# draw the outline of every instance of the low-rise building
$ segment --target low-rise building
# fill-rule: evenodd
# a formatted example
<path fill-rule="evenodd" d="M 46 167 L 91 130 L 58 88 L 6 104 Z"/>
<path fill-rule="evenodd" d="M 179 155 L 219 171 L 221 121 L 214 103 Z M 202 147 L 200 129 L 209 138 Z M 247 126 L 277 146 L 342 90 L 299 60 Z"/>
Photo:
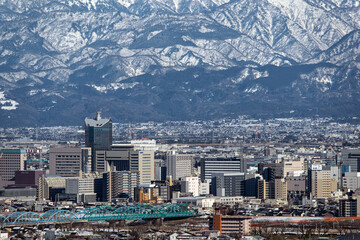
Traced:
<path fill-rule="evenodd" d="M 249 235 L 251 231 L 250 222 L 251 222 L 251 218 L 247 217 L 233 216 L 222 215 L 219 210 L 215 210 L 215 214 L 209 219 L 209 230 L 216 230 L 220 231 L 220 234 L 223 235 L 237 234 L 242 235 Z"/>

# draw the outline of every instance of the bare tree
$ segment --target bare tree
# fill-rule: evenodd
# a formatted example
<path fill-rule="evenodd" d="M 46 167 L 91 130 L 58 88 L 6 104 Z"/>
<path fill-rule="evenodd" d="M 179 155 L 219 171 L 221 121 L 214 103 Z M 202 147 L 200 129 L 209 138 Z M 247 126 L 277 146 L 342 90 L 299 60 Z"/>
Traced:
<path fill-rule="evenodd" d="M 334 229 L 336 229 L 339 235 L 342 235 L 344 233 L 344 229 L 341 223 L 337 221 L 333 223 L 335 224 L 333 225 Z"/>
<path fill-rule="evenodd" d="M 300 222 L 298 225 L 298 230 L 301 235 L 302 238 L 304 238 L 306 233 L 306 228 L 305 224 Z"/>

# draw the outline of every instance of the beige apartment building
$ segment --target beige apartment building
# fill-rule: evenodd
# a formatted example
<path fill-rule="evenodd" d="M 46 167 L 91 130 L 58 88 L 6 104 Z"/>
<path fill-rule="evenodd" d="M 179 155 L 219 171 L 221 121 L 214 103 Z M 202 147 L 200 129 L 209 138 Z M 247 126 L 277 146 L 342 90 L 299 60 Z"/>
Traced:
<path fill-rule="evenodd" d="M 281 199 L 286 200 L 287 198 L 287 184 L 284 178 L 278 179 L 280 178 L 276 178 L 275 181 L 275 198 L 273 199 Z"/>
<path fill-rule="evenodd" d="M 258 198 L 263 200 L 270 199 L 287 199 L 287 184 L 284 178 L 276 178 L 272 181 L 266 181 L 262 179 L 258 181 Z"/>
<path fill-rule="evenodd" d="M 331 176 L 331 170 L 320 165 L 314 165 L 312 166 L 311 175 L 311 193 L 313 197 L 320 198 L 327 198 L 331 197 L 331 193 L 337 189 L 337 182 Z"/>

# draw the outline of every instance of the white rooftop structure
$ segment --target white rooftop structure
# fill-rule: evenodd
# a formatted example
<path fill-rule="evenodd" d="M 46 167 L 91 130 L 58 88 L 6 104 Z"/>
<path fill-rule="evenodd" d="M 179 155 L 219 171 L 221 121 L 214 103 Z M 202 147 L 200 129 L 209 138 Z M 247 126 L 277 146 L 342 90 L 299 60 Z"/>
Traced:
<path fill-rule="evenodd" d="M 101 118 L 101 111 L 97 111 L 97 114 L 95 119 L 91 118 L 85 118 L 85 124 L 89 126 L 96 127 L 101 127 L 107 123 L 112 119 L 108 118 Z"/>

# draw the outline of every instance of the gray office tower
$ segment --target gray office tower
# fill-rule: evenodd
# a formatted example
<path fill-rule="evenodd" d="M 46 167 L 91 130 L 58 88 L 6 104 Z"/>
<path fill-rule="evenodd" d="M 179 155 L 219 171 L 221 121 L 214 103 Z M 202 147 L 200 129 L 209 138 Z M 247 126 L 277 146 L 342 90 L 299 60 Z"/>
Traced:
<path fill-rule="evenodd" d="M 85 118 L 85 141 L 86 147 L 91 147 L 92 151 L 92 171 L 97 171 L 96 166 L 97 166 L 96 161 L 96 151 L 101 150 L 110 150 L 112 143 L 112 122 L 111 118 L 101 118 L 101 113 L 102 112 L 98 111 L 95 119 L 89 118 Z"/>
<path fill-rule="evenodd" d="M 245 174 L 243 173 L 216 173 L 212 175 L 211 188 L 211 193 L 215 196 L 244 196 L 245 194 Z"/>
<path fill-rule="evenodd" d="M 206 159 L 201 159 L 201 179 L 202 181 L 207 180 L 211 180 L 212 178 L 212 174 L 219 173 L 232 173 L 236 172 L 238 173 L 242 173 L 246 172 L 247 168 L 245 160 L 242 158 L 204 158 Z"/>
<path fill-rule="evenodd" d="M 349 171 L 348 167 L 350 167 L 350 171 L 353 172 L 360 172 L 360 149 L 343 149 L 341 152 L 341 156 L 343 163 L 342 162 L 343 168 L 347 168 L 346 169 L 345 173 Z"/>

